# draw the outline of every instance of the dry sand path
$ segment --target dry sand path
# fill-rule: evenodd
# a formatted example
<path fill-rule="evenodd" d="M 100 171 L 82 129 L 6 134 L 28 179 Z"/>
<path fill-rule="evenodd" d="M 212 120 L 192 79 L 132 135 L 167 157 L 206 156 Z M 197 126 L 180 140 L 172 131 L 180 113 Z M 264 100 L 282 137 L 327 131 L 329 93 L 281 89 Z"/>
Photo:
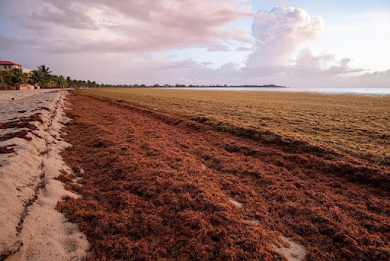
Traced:
<path fill-rule="evenodd" d="M 390 171 L 388 166 L 382 166 L 348 155 L 334 154 L 311 148 L 308 152 L 304 147 L 298 150 L 282 144 L 267 144 L 215 131 L 210 127 L 170 115 L 122 104 L 95 99 L 76 92 L 69 97 L 71 109 L 68 114 L 73 120 L 67 128 L 66 140 L 73 145 L 63 153 L 66 163 L 76 170 L 76 175 L 65 174 L 60 177 L 69 189 L 79 192 L 83 197 L 78 199 L 68 198 L 60 204 L 60 208 L 71 221 L 77 222 L 90 241 L 94 259 L 147 260 L 282 260 L 286 258 L 295 260 L 390 260 Z"/>
<path fill-rule="evenodd" d="M 73 197 L 78 196 L 64 189 L 63 184 L 54 178 L 58 176 L 61 169 L 68 169 L 59 153 L 70 145 L 61 139 L 61 129 L 68 120 L 63 113 L 64 107 L 64 100 L 68 92 L 64 90 L 34 90 L 32 91 L 14 91 L 0 92 L 0 233 L 0 260 L 79 260 L 85 255 L 89 245 L 84 235 L 79 231 L 77 226 L 67 221 L 64 216 L 55 209 L 58 202 L 65 195 Z"/>

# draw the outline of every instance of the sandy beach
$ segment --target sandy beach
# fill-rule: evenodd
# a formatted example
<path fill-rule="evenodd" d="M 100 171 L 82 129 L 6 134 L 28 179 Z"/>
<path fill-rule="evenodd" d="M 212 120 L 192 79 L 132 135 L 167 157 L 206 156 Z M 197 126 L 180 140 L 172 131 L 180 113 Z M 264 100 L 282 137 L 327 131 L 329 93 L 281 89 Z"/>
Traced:
<path fill-rule="evenodd" d="M 63 196 L 78 197 L 77 195 L 65 190 L 61 182 L 55 179 L 60 174 L 60 170 L 70 171 L 60 155 L 60 151 L 70 146 L 59 137 L 63 134 L 60 129 L 69 121 L 64 114 L 64 103 L 68 92 L 64 90 L 32 90 L 30 91 L 9 91 L 0 93 L 0 222 L 1 226 L 0 241 L 0 260 L 78 260 L 85 256 L 88 246 L 85 236 L 79 231 L 76 225 L 66 221 L 65 217 L 56 210 L 57 203 Z"/>

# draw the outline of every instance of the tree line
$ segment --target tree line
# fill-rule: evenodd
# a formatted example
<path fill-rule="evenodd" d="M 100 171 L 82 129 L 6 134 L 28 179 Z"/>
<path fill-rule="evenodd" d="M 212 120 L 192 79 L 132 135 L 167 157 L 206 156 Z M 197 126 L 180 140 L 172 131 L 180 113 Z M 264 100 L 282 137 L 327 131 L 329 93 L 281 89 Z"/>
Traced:
<path fill-rule="evenodd" d="M 98 84 L 94 81 L 86 80 L 88 81 L 72 79 L 71 77 L 65 77 L 61 75 L 54 75 L 50 70 L 50 68 L 44 65 L 39 65 L 37 69 L 29 73 L 23 73 L 21 69 L 15 68 L 11 70 L 7 71 L 2 71 L 0 74 L 0 89 L 14 89 L 18 87 L 22 84 L 30 84 L 35 86 L 39 86 L 39 88 L 80 88 L 85 87 L 89 88 L 104 87 L 108 87 L 111 85 Z"/>
<path fill-rule="evenodd" d="M 109 85 L 113 87 L 132 88 L 146 88 L 144 87 L 151 88 L 211 88 L 224 88 L 237 87 L 241 88 L 248 87 L 273 87 L 286 88 L 286 86 L 277 85 L 273 84 L 258 85 L 254 84 L 236 85 L 232 85 L 222 84 L 224 85 L 218 84 L 201 85 L 197 85 L 189 84 L 191 85 L 179 84 L 173 84 L 175 85 L 169 84 L 161 84 L 163 85 L 157 84 L 152 85 L 142 84 L 124 84 L 120 85 L 114 85 L 116 86 Z"/>
<path fill-rule="evenodd" d="M 73 79 L 69 76 L 65 77 L 61 75 L 54 75 L 50 70 L 50 68 L 44 65 L 39 65 L 37 69 L 29 73 L 23 73 L 21 69 L 16 68 L 8 71 L 1 71 L 0 76 L 0 90 L 5 89 L 14 89 L 18 87 L 22 84 L 30 84 L 35 86 L 39 86 L 39 88 L 90 88 L 107 87 L 134 88 L 143 88 L 147 87 L 152 88 L 164 88 L 203 87 L 205 88 L 210 87 L 285 87 L 272 84 L 262 85 L 226 85 L 228 84 L 221 85 L 217 84 L 203 85 L 193 85 L 177 84 L 173 85 L 169 84 L 156 84 L 152 85 L 140 84 L 123 84 L 117 85 L 103 84 L 99 84 L 94 81 L 86 80 L 79 80 Z"/>

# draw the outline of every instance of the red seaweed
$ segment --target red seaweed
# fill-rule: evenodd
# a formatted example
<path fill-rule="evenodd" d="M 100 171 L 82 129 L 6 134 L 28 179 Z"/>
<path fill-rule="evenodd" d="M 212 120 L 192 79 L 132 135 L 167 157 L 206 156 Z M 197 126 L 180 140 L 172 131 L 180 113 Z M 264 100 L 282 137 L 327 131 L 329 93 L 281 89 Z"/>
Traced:
<path fill-rule="evenodd" d="M 69 97 L 73 121 L 67 126 L 65 139 L 73 145 L 62 153 L 67 164 L 74 169 L 84 169 L 85 173 L 79 173 L 84 185 L 76 188 L 83 197 L 78 199 L 66 197 L 58 205 L 58 209 L 66 215 L 70 221 L 78 223 L 92 245 L 92 254 L 89 260 L 148 260 L 152 259 L 183 260 L 283 260 L 282 256 L 273 249 L 272 244 L 276 242 L 276 230 L 304 245 L 307 251 L 306 260 L 390 260 L 390 225 L 388 221 L 390 217 L 389 167 L 354 158 L 350 155 L 319 153 L 292 148 L 286 149 L 287 144 L 262 142 L 221 132 L 189 122 L 185 119 L 173 120 L 150 111 L 143 111 L 91 98 L 78 93 Z M 71 177 L 64 174 L 58 178 L 71 188 Z M 242 209 L 231 204 L 230 198 L 242 203 Z M 256 220 L 250 224 L 244 220 Z"/>

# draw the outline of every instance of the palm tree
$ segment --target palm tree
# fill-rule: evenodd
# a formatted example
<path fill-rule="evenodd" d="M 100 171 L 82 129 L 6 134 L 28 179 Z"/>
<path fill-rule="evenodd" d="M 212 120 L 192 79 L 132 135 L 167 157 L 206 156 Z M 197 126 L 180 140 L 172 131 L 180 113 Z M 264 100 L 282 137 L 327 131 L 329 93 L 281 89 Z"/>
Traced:
<path fill-rule="evenodd" d="M 61 75 L 59 76 L 54 76 L 54 81 L 57 88 L 63 88 L 66 82 L 63 76 Z"/>
<path fill-rule="evenodd" d="M 73 86 L 73 82 L 71 78 L 72 77 L 67 76 L 69 77 L 66 77 L 66 81 L 69 88 Z"/>
<path fill-rule="evenodd" d="M 9 86 L 16 86 L 20 84 L 25 83 L 27 79 L 27 75 L 23 74 L 21 69 L 18 69 L 16 68 L 9 71 L 6 71 L 2 72 L 2 81 Z"/>
<path fill-rule="evenodd" d="M 30 78 L 33 84 L 36 85 L 34 84 L 39 84 L 41 81 L 41 73 L 39 71 L 35 70 L 30 74 Z"/>
<path fill-rule="evenodd" d="M 50 75 L 51 73 L 50 68 L 45 66 L 46 65 L 40 65 L 42 66 L 38 66 L 37 72 L 38 71 L 40 76 L 40 80 L 39 82 L 42 88 L 47 88 L 49 80 L 50 80 Z"/>
<path fill-rule="evenodd" d="M 45 66 L 46 65 L 40 65 L 42 66 L 38 66 L 38 71 L 39 71 L 44 75 L 42 76 L 46 77 L 50 76 L 51 73 L 50 68 Z"/>

